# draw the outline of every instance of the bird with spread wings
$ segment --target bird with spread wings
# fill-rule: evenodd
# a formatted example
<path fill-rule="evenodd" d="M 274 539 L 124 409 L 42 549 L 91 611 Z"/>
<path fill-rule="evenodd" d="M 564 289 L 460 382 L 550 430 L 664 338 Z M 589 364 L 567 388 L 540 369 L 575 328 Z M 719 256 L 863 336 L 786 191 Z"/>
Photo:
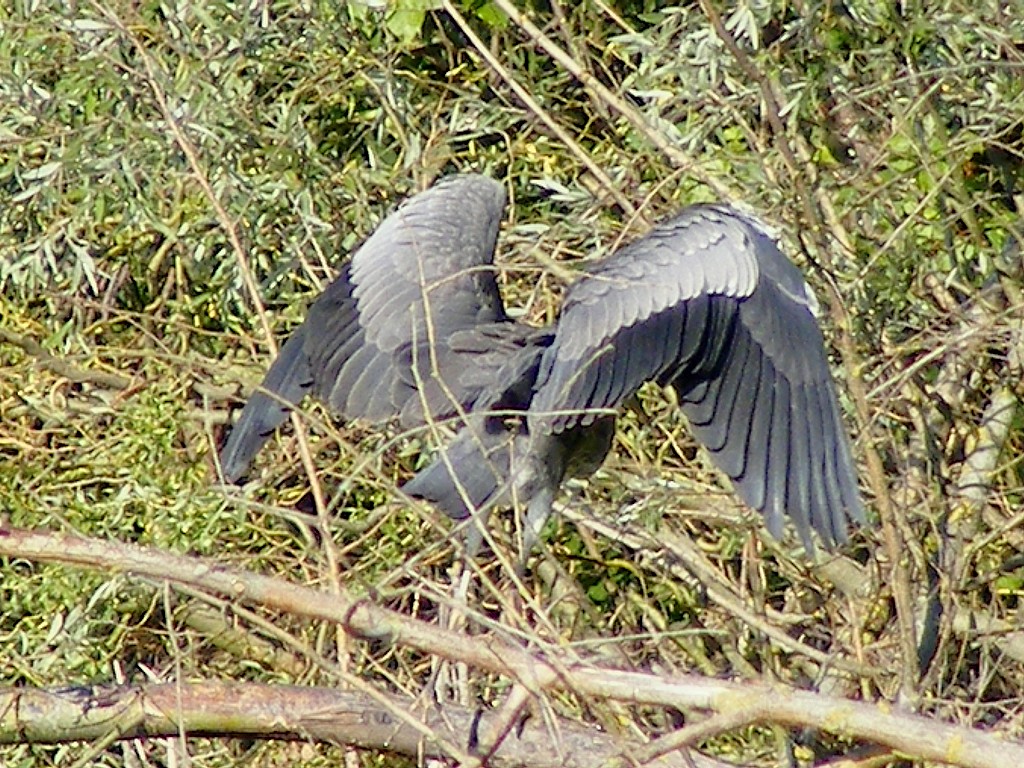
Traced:
<path fill-rule="evenodd" d="M 507 503 L 526 510 L 527 549 L 547 518 L 564 478 L 592 474 L 611 448 L 616 412 L 648 380 L 673 389 L 695 435 L 749 506 L 761 512 L 772 535 L 780 536 L 787 516 L 810 552 L 814 530 L 827 547 L 845 541 L 848 525 L 864 519 L 854 466 L 815 313 L 818 305 L 801 275 L 757 219 L 726 205 L 692 205 L 656 226 L 649 233 L 593 264 L 566 291 L 558 321 L 549 328 L 536 328 L 508 317 L 495 278 L 494 253 L 507 199 L 501 184 L 482 175 L 452 175 L 408 200 L 381 224 L 311 307 L 307 317 L 288 340 L 230 434 L 219 456 L 225 479 L 237 483 L 266 440 L 308 392 L 320 398 L 341 417 L 398 422 L 407 428 L 449 424 L 454 434 L 432 462 L 402 487 L 407 494 L 428 500 L 457 520 Z"/>

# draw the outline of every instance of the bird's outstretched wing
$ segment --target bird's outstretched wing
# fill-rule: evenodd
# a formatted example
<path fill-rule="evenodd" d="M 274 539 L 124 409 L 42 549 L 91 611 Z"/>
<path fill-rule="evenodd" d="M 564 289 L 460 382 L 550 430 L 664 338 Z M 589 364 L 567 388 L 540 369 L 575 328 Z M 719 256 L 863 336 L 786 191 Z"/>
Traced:
<path fill-rule="evenodd" d="M 794 522 L 807 548 L 812 548 L 810 529 L 816 530 L 826 545 L 845 540 L 847 521 L 863 517 L 853 464 L 830 375 L 821 332 L 813 314 L 817 304 L 796 267 L 782 254 L 760 223 L 726 206 L 694 206 L 598 264 L 568 291 L 552 345 L 545 351 L 530 412 L 531 432 L 557 434 L 592 422 L 603 410 L 617 408 L 648 379 L 674 387 L 694 432 L 748 504 L 764 513 L 769 530 L 779 536 L 785 514 Z"/>
<path fill-rule="evenodd" d="M 309 314 L 282 349 L 257 392 L 250 398 L 220 455 L 225 478 L 237 482 L 269 435 L 286 419 L 288 410 L 308 392 L 318 395 L 340 416 L 380 421 L 399 415 L 408 427 L 428 418 L 443 418 L 476 398 L 478 387 L 470 374 L 488 361 L 466 364 L 466 358 L 482 354 L 481 346 L 466 338 L 478 329 L 507 323 L 493 268 L 493 256 L 506 198 L 503 186 L 486 177 L 470 174 L 449 177 L 407 201 L 383 222 L 310 309 Z"/>

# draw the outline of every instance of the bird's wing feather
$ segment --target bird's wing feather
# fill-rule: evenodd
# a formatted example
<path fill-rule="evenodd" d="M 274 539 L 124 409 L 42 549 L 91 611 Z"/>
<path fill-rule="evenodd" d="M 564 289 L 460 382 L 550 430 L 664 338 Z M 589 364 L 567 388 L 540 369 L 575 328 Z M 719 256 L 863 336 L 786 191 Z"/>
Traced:
<path fill-rule="evenodd" d="M 245 473 L 253 458 L 267 439 L 288 416 L 290 406 L 298 403 L 313 386 L 313 379 L 306 356 L 303 350 L 304 332 L 300 327 L 288 340 L 258 389 L 250 397 L 220 454 L 220 460 L 224 476 L 230 482 L 237 482 Z"/>
<path fill-rule="evenodd" d="M 257 395 L 248 402 L 221 455 L 232 459 L 229 479 L 238 479 L 269 434 L 283 421 L 288 410 L 279 403 L 282 398 L 294 405 L 310 387 L 341 416 L 379 421 L 402 414 L 422 423 L 424 410 L 406 406 L 418 395 L 417 384 L 435 379 L 434 389 L 446 394 L 430 406 L 454 411 L 464 398 L 477 395 L 459 382 L 466 369 L 446 345 L 453 333 L 506 320 L 492 265 L 499 226 L 505 209 L 504 187 L 487 177 L 469 174 L 450 177 L 405 202 L 378 227 L 310 310 L 306 320 L 292 336 L 261 386 L 279 398 Z M 421 362 L 415 371 L 409 370 L 414 360 Z M 414 346 L 420 355 L 408 354 Z"/>
<path fill-rule="evenodd" d="M 506 202 L 504 187 L 488 177 L 469 174 L 447 178 L 409 201 L 387 219 L 352 258 L 351 273 L 360 324 L 367 345 L 381 351 L 392 360 L 394 411 L 407 427 L 423 423 L 427 415 L 440 419 L 460 410 L 476 393 L 460 381 L 471 367 L 449 343 L 454 335 L 486 325 L 504 323 L 507 319 L 497 285 L 493 261 L 497 237 Z"/>
<path fill-rule="evenodd" d="M 408 427 L 426 423 L 428 418 L 440 421 L 470 410 L 490 408 L 497 401 L 505 401 L 507 392 L 523 387 L 526 391 L 516 397 L 519 402 L 528 403 L 535 374 L 527 371 L 536 368 L 537 349 L 546 343 L 549 334 L 526 325 L 514 322 L 495 322 L 452 332 L 442 343 L 435 346 L 430 367 L 442 373 L 415 378 L 415 374 L 426 367 L 409 360 L 398 367 L 409 378 L 408 386 L 416 386 L 416 394 L 405 402 L 401 415 L 401 423 Z M 432 354 L 426 345 L 419 344 L 401 348 L 396 357 Z"/>
<path fill-rule="evenodd" d="M 441 340 L 450 332 L 506 318 L 492 267 L 498 231 L 506 200 L 503 186 L 491 179 L 475 174 L 448 178 L 410 200 L 387 219 L 353 257 L 352 275 L 360 316 L 368 341 L 389 354 L 406 345 L 424 340 L 431 331 Z"/>
<path fill-rule="evenodd" d="M 745 297 L 754 290 L 758 272 L 754 254 L 743 247 L 744 228 L 737 220 L 714 207 L 693 207 L 596 265 L 568 291 L 556 329 L 555 341 L 545 355 L 532 410 L 549 431 L 559 432 L 578 423 L 590 423 L 596 415 L 586 409 L 616 408 L 647 380 L 658 379 L 669 369 L 680 366 L 680 351 L 685 359 L 711 357 L 709 345 L 719 342 L 706 330 L 718 321 L 719 310 L 708 305 L 709 296 Z M 643 349 L 637 364 L 624 367 L 618 361 L 622 349 Z"/>
<path fill-rule="evenodd" d="M 692 207 L 605 260 L 569 289 L 552 345 L 543 357 L 531 413 L 531 429 L 556 434 L 593 420 L 598 409 L 618 408 L 647 379 L 674 386 L 695 433 L 747 503 L 764 513 L 770 531 L 779 534 L 784 516 L 790 516 L 808 547 L 813 527 L 827 545 L 844 539 L 847 520 L 863 518 L 853 465 L 831 379 L 821 333 L 813 314 L 817 304 L 796 267 L 783 255 L 761 225 L 744 215 L 719 205 Z"/>
<path fill-rule="evenodd" d="M 389 354 L 367 342 L 365 331 L 361 325 L 351 275 L 351 264 L 345 264 L 337 278 L 312 305 L 302 326 L 305 341 L 303 346 L 314 383 L 314 391 L 339 415 L 364 418 L 373 421 L 385 420 L 395 414 L 394 394 L 397 387 L 397 377 Z"/>

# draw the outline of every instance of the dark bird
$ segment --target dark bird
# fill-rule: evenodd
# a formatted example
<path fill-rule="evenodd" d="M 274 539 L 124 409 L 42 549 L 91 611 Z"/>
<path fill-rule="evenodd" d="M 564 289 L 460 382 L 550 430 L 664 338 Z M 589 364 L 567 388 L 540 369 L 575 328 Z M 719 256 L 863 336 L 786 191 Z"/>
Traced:
<path fill-rule="evenodd" d="M 535 328 L 508 318 L 496 283 L 493 256 L 507 197 L 501 184 L 480 175 L 457 175 L 411 198 L 379 226 L 308 312 L 247 404 L 220 455 L 224 476 L 233 483 L 242 477 L 256 452 L 306 393 L 313 392 L 341 416 L 379 421 L 397 418 L 404 428 L 448 423 L 456 432 L 434 461 L 402 487 L 407 494 L 428 500 L 457 520 L 504 503 L 526 509 L 526 540 L 531 544 L 547 517 L 563 479 L 593 473 L 610 450 L 616 410 L 647 380 L 673 388 L 694 432 L 747 504 L 763 513 L 769 531 L 778 538 L 788 514 L 809 552 L 814 529 L 827 547 L 845 541 L 848 523 L 864 517 L 853 463 L 815 314 L 818 305 L 797 268 L 783 255 L 762 223 L 726 205 L 689 206 L 639 239 L 589 267 L 566 292 L 559 318 L 551 328 Z"/>

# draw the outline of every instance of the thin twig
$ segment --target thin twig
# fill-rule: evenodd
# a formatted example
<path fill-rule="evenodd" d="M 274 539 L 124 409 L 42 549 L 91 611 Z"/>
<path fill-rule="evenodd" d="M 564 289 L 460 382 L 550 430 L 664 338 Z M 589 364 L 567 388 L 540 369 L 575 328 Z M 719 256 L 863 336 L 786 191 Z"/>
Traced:
<path fill-rule="evenodd" d="M 115 373 L 83 369 L 73 365 L 66 360 L 52 355 L 34 339 L 0 328 L 0 341 L 19 347 L 27 354 L 36 359 L 41 366 L 75 383 L 89 383 L 102 387 L 121 390 L 126 389 L 131 385 L 131 379 Z"/>
<path fill-rule="evenodd" d="M 508 69 L 498 61 L 468 23 L 451 0 L 442 0 L 442 7 L 472 43 L 477 52 L 484 60 L 509 86 L 530 111 L 534 113 L 588 170 L 595 177 L 624 213 L 631 216 L 636 214 L 636 208 L 622 192 L 619 185 L 607 175 L 604 170 L 540 104 L 532 96 L 527 89 L 522 86 Z"/>
<path fill-rule="evenodd" d="M 737 199 L 737 195 L 720 180 L 704 172 L 692 157 L 674 145 L 645 119 L 633 106 L 612 91 L 578 63 L 508 0 L 494 0 L 494 4 L 499 8 L 532 40 L 585 87 L 589 91 L 595 94 L 600 100 L 622 116 L 675 166 L 687 168 L 689 172 L 723 199 L 729 201 Z M 444 0 L 446 7 L 450 4 L 450 0 Z"/>

